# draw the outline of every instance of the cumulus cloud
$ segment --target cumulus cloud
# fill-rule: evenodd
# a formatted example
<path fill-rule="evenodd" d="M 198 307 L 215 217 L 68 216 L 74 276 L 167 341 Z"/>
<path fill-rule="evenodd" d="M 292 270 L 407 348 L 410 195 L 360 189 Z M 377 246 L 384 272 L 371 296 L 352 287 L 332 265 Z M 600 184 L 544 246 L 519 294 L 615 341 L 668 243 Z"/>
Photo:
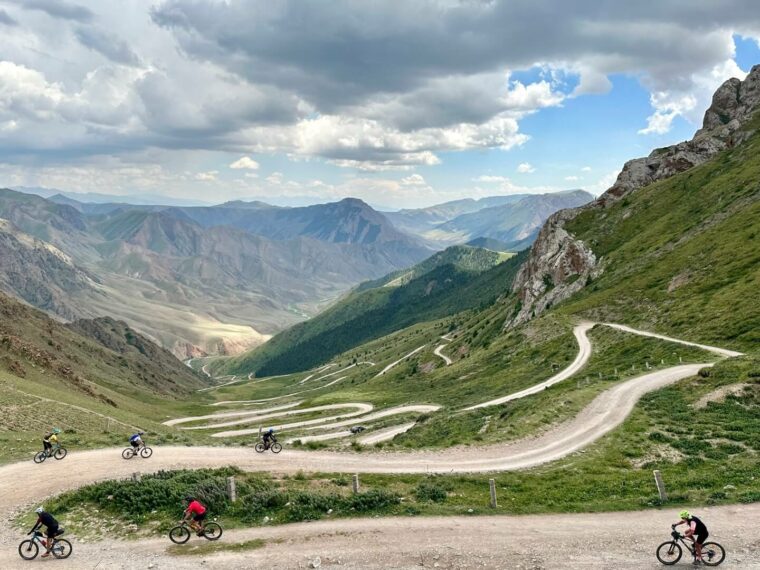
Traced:
<path fill-rule="evenodd" d="M 200 181 L 213 181 L 217 180 L 217 176 L 219 172 L 215 170 L 210 171 L 195 173 L 194 179 Z"/>
<path fill-rule="evenodd" d="M 20 165 L 56 162 L 94 164 L 103 157 L 127 157 L 140 152 L 173 151 L 219 153 L 232 157 L 274 152 L 296 159 L 315 159 L 341 167 L 373 172 L 438 165 L 447 152 L 488 149 L 514 149 L 530 140 L 523 118 L 550 107 L 562 106 L 571 97 L 608 92 L 613 73 L 636 78 L 651 95 L 652 116 L 640 125 L 642 135 L 665 133 L 678 117 L 697 124 L 714 88 L 728 77 L 742 75 L 734 60 L 733 33 L 758 36 L 760 12 L 753 0 L 733 0 L 730 10 L 711 2 L 695 2 L 685 11 L 681 0 L 662 0 L 642 11 L 635 3 L 614 2 L 601 11 L 593 4 L 548 0 L 532 3 L 460 0 L 417 0 L 390 4 L 336 0 L 328 5 L 317 0 L 240 0 L 235 2 L 167 0 L 156 3 L 124 3 L 113 0 L 5 0 L 0 16 L 4 44 L 0 74 L 0 157 Z"/>
<path fill-rule="evenodd" d="M 284 175 L 280 172 L 274 172 L 266 177 L 266 181 L 271 184 L 276 185 L 281 185 L 284 179 Z"/>
<path fill-rule="evenodd" d="M 503 176 L 485 175 L 481 175 L 472 180 L 476 182 L 491 183 L 509 182 L 509 179 Z"/>
<path fill-rule="evenodd" d="M 578 181 L 581 179 L 579 176 L 573 175 L 569 175 L 564 177 L 564 180 L 569 182 L 573 182 Z"/>
<path fill-rule="evenodd" d="M 426 185 L 426 181 L 421 175 L 417 174 L 412 174 L 412 175 L 405 177 L 400 180 L 401 184 L 405 186 L 417 186 Z"/>
<path fill-rule="evenodd" d="M 592 170 L 593 169 L 589 166 L 585 166 L 581 168 L 582 173 L 583 172 L 591 172 Z"/>
<path fill-rule="evenodd" d="M 247 156 L 243 156 L 229 165 L 229 168 L 234 169 L 245 169 L 256 170 L 260 167 L 259 163 Z"/>
<path fill-rule="evenodd" d="M 536 169 L 530 163 L 524 162 L 525 163 L 520 163 L 516 169 L 518 173 L 531 173 L 535 172 Z"/>

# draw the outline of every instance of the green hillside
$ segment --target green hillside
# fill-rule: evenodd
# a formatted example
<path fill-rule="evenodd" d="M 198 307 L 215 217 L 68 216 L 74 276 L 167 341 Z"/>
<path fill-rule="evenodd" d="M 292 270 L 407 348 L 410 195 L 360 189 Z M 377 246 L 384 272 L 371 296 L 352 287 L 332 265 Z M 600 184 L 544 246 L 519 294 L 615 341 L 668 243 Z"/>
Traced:
<path fill-rule="evenodd" d="M 151 441 L 188 439 L 159 424 L 165 413 L 179 405 L 199 388 L 207 386 L 207 381 L 164 350 L 118 321 L 110 319 L 83 320 L 70 325 L 64 325 L 0 293 L 0 412 L 4 420 L 0 433 L 0 459 L 30 457 L 40 444 L 41 434 L 54 426 L 64 429 L 63 442 L 74 448 L 119 444 L 138 426 L 146 430 Z"/>
<path fill-rule="evenodd" d="M 233 374 L 256 372 L 260 376 L 279 374 L 308 369 L 354 347 L 416 323 L 438 319 L 473 307 L 489 305 L 508 288 L 525 255 L 509 258 L 509 255 L 470 247 L 458 246 L 439 253 L 410 270 L 364 285 L 334 306 L 310 320 L 299 324 L 279 334 L 262 346 L 240 357 L 228 360 L 219 360 L 212 368 L 215 372 Z"/>
<path fill-rule="evenodd" d="M 750 140 L 707 163 L 642 189 L 603 210 L 586 210 L 567 225 L 572 233 L 589 244 L 602 261 L 603 273 L 560 309 L 562 313 L 619 321 L 695 340 L 741 350 L 757 349 L 760 338 L 760 185 L 760 134 L 755 134 Z M 760 116 L 754 125 L 760 125 Z"/>

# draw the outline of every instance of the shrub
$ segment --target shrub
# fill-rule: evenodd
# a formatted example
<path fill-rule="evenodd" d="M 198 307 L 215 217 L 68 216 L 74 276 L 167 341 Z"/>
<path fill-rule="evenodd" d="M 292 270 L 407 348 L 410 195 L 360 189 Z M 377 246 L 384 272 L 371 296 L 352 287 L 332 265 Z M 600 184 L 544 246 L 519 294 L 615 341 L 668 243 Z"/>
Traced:
<path fill-rule="evenodd" d="M 442 486 L 432 481 L 421 481 L 418 485 L 415 491 L 415 495 L 418 501 L 442 503 L 446 501 L 447 497 L 447 492 Z"/>

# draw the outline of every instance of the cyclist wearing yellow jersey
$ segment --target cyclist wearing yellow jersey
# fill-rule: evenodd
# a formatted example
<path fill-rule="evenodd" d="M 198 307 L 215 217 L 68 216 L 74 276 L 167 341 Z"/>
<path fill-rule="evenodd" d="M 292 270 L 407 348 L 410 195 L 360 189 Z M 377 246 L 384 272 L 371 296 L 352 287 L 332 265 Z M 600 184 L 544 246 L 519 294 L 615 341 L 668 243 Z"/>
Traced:
<path fill-rule="evenodd" d="M 58 443 L 58 435 L 62 431 L 58 428 L 54 428 L 51 432 L 47 434 L 43 438 L 43 444 L 45 452 L 50 455 L 53 445 Z"/>

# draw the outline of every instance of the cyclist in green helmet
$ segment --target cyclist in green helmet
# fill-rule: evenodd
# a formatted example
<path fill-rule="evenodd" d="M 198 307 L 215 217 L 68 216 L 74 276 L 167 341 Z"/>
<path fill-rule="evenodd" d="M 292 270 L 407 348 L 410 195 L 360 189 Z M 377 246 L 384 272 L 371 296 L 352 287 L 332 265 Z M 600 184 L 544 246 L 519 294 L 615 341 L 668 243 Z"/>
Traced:
<path fill-rule="evenodd" d="M 697 517 L 691 514 L 686 510 L 682 510 L 679 514 L 681 521 L 671 526 L 674 528 L 685 523 L 688 527 L 684 534 L 685 537 L 693 541 L 695 545 L 695 559 L 694 564 L 698 565 L 702 563 L 702 547 L 709 534 L 706 525 Z"/>

